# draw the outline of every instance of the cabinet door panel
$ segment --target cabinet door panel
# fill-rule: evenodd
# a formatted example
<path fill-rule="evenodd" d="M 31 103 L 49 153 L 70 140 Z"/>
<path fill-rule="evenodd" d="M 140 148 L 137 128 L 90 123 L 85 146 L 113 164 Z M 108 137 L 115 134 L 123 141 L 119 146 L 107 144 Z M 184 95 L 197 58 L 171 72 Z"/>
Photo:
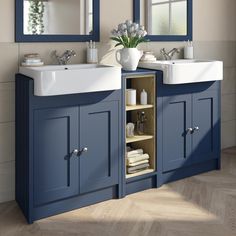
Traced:
<path fill-rule="evenodd" d="M 164 172 L 180 168 L 190 163 L 189 157 L 191 153 L 191 134 L 187 132 L 187 129 L 191 127 L 191 95 L 177 95 L 179 96 L 164 97 L 163 100 L 163 170 Z"/>
<path fill-rule="evenodd" d="M 77 195 L 79 190 L 78 181 L 78 158 L 74 157 L 70 158 L 69 155 L 72 150 L 78 147 L 78 108 L 61 108 L 55 109 L 39 110 L 34 113 L 34 128 L 35 132 L 34 139 L 34 187 L 34 201 L 35 205 L 38 205 Z"/>
<path fill-rule="evenodd" d="M 110 186 L 118 183 L 118 169 L 119 161 L 118 163 L 119 151 L 119 122 L 118 115 L 119 103 L 115 101 L 111 102 L 107 102 L 95 104 L 94 105 L 82 106 L 80 108 L 80 145 L 81 149 L 87 147 L 89 150 L 80 157 L 80 192 L 83 193 Z"/>
<path fill-rule="evenodd" d="M 206 161 L 207 160 L 217 158 L 216 152 L 218 152 L 220 145 L 220 130 L 219 107 L 219 99 L 217 91 L 204 91 L 204 92 L 193 94 L 193 127 L 197 127 L 200 129 L 192 134 L 193 140 L 193 161 L 196 162 Z"/>

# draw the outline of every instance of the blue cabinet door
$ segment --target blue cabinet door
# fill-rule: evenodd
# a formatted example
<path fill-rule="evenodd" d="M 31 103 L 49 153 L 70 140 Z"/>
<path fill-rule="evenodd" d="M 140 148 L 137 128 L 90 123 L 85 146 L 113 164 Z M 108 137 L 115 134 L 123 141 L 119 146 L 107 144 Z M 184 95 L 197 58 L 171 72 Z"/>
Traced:
<path fill-rule="evenodd" d="M 79 161 L 77 157 L 70 157 L 70 154 L 73 150 L 78 148 L 78 108 L 58 108 L 42 110 L 36 110 L 34 114 L 34 155 L 33 168 L 34 172 L 33 176 L 34 192 L 34 205 L 39 205 L 59 200 L 79 194 L 78 177 L 78 169 Z"/>
<path fill-rule="evenodd" d="M 83 193 L 92 191 L 118 184 L 119 149 L 119 101 L 112 101 L 110 102 L 102 102 L 95 104 L 83 106 L 80 107 L 80 149 L 86 148 L 89 150 L 80 156 L 80 193 Z"/>
<path fill-rule="evenodd" d="M 196 127 L 195 132 L 194 130 L 192 137 L 193 149 L 192 158 L 194 163 L 197 163 L 213 159 L 218 157 L 217 153 L 219 153 L 220 147 L 220 124 L 219 95 L 218 91 L 204 91 L 199 93 L 193 94 L 193 128 Z"/>
<path fill-rule="evenodd" d="M 191 163 L 189 158 L 191 154 L 191 134 L 187 129 L 192 127 L 191 118 L 192 120 L 191 111 L 192 97 L 190 93 L 186 95 L 182 95 L 163 97 L 162 115 L 163 125 L 163 145 L 162 143 L 163 151 L 163 172 L 165 172 L 179 168 L 180 168 Z"/>

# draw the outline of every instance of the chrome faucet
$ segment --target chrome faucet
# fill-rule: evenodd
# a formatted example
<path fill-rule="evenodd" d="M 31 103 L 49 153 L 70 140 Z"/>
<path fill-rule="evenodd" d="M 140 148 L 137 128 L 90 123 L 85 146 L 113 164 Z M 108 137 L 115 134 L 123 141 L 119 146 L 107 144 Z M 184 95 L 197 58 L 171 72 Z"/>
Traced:
<path fill-rule="evenodd" d="M 72 58 L 70 57 L 75 57 L 76 55 L 75 51 L 73 50 L 67 50 L 60 56 L 58 55 L 56 50 L 52 51 L 51 55 L 54 59 L 55 57 L 59 65 L 66 65 L 69 61 Z"/>
<path fill-rule="evenodd" d="M 162 48 L 160 51 L 161 55 L 163 56 L 165 60 L 172 60 L 172 58 L 176 53 L 180 53 L 180 49 L 174 48 L 167 53 L 165 49 L 166 48 Z"/>

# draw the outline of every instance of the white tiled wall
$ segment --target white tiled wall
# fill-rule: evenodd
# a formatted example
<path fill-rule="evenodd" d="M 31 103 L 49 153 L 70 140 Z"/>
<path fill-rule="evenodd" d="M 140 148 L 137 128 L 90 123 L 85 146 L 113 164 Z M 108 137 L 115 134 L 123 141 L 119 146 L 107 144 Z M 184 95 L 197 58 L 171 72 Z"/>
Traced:
<path fill-rule="evenodd" d="M 77 53 L 77 57 L 72 59 L 72 63 L 80 63 L 85 61 L 85 43 L 22 43 L 20 44 L 14 43 L 14 4 L 15 0 L 1 0 L 0 3 L 0 202 L 6 201 L 14 199 L 14 144 L 14 76 L 18 69 L 18 65 L 25 53 L 36 52 L 40 53 L 46 64 L 51 64 L 50 52 L 55 49 L 62 53 L 66 49 L 74 49 Z M 194 10 L 194 33 L 195 57 L 199 58 L 224 60 L 224 80 L 222 84 L 222 147 L 236 146 L 236 42 L 236 29 L 235 25 L 236 19 L 236 0 L 193 0 Z M 114 51 L 115 53 L 114 44 L 109 39 L 111 29 L 122 21 L 132 18 L 132 0 L 101 0 L 101 42 L 98 44 L 100 60 L 104 63 L 113 64 L 115 63 Z M 183 42 L 161 42 L 157 43 L 151 42 L 140 47 L 145 50 L 151 50 L 155 52 L 157 56 L 160 56 L 159 52 L 162 47 L 169 49 L 176 47 L 183 47 Z"/>

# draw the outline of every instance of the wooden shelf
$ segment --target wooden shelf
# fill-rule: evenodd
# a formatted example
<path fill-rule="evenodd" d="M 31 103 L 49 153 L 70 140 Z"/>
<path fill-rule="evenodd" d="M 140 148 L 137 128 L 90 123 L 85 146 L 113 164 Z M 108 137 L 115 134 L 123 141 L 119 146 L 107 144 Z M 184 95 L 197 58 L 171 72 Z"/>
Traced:
<path fill-rule="evenodd" d="M 154 169 L 147 169 L 133 174 L 126 174 L 126 179 L 127 179 L 139 176 L 147 174 L 154 172 Z"/>
<path fill-rule="evenodd" d="M 140 110 L 153 108 L 155 106 L 151 104 L 146 104 L 148 105 L 138 105 L 130 106 L 126 106 L 126 111 Z"/>
<path fill-rule="evenodd" d="M 126 143 L 130 143 L 142 141 L 147 140 L 153 139 L 155 137 L 151 135 L 137 135 L 135 136 L 130 138 L 126 138 Z"/>

